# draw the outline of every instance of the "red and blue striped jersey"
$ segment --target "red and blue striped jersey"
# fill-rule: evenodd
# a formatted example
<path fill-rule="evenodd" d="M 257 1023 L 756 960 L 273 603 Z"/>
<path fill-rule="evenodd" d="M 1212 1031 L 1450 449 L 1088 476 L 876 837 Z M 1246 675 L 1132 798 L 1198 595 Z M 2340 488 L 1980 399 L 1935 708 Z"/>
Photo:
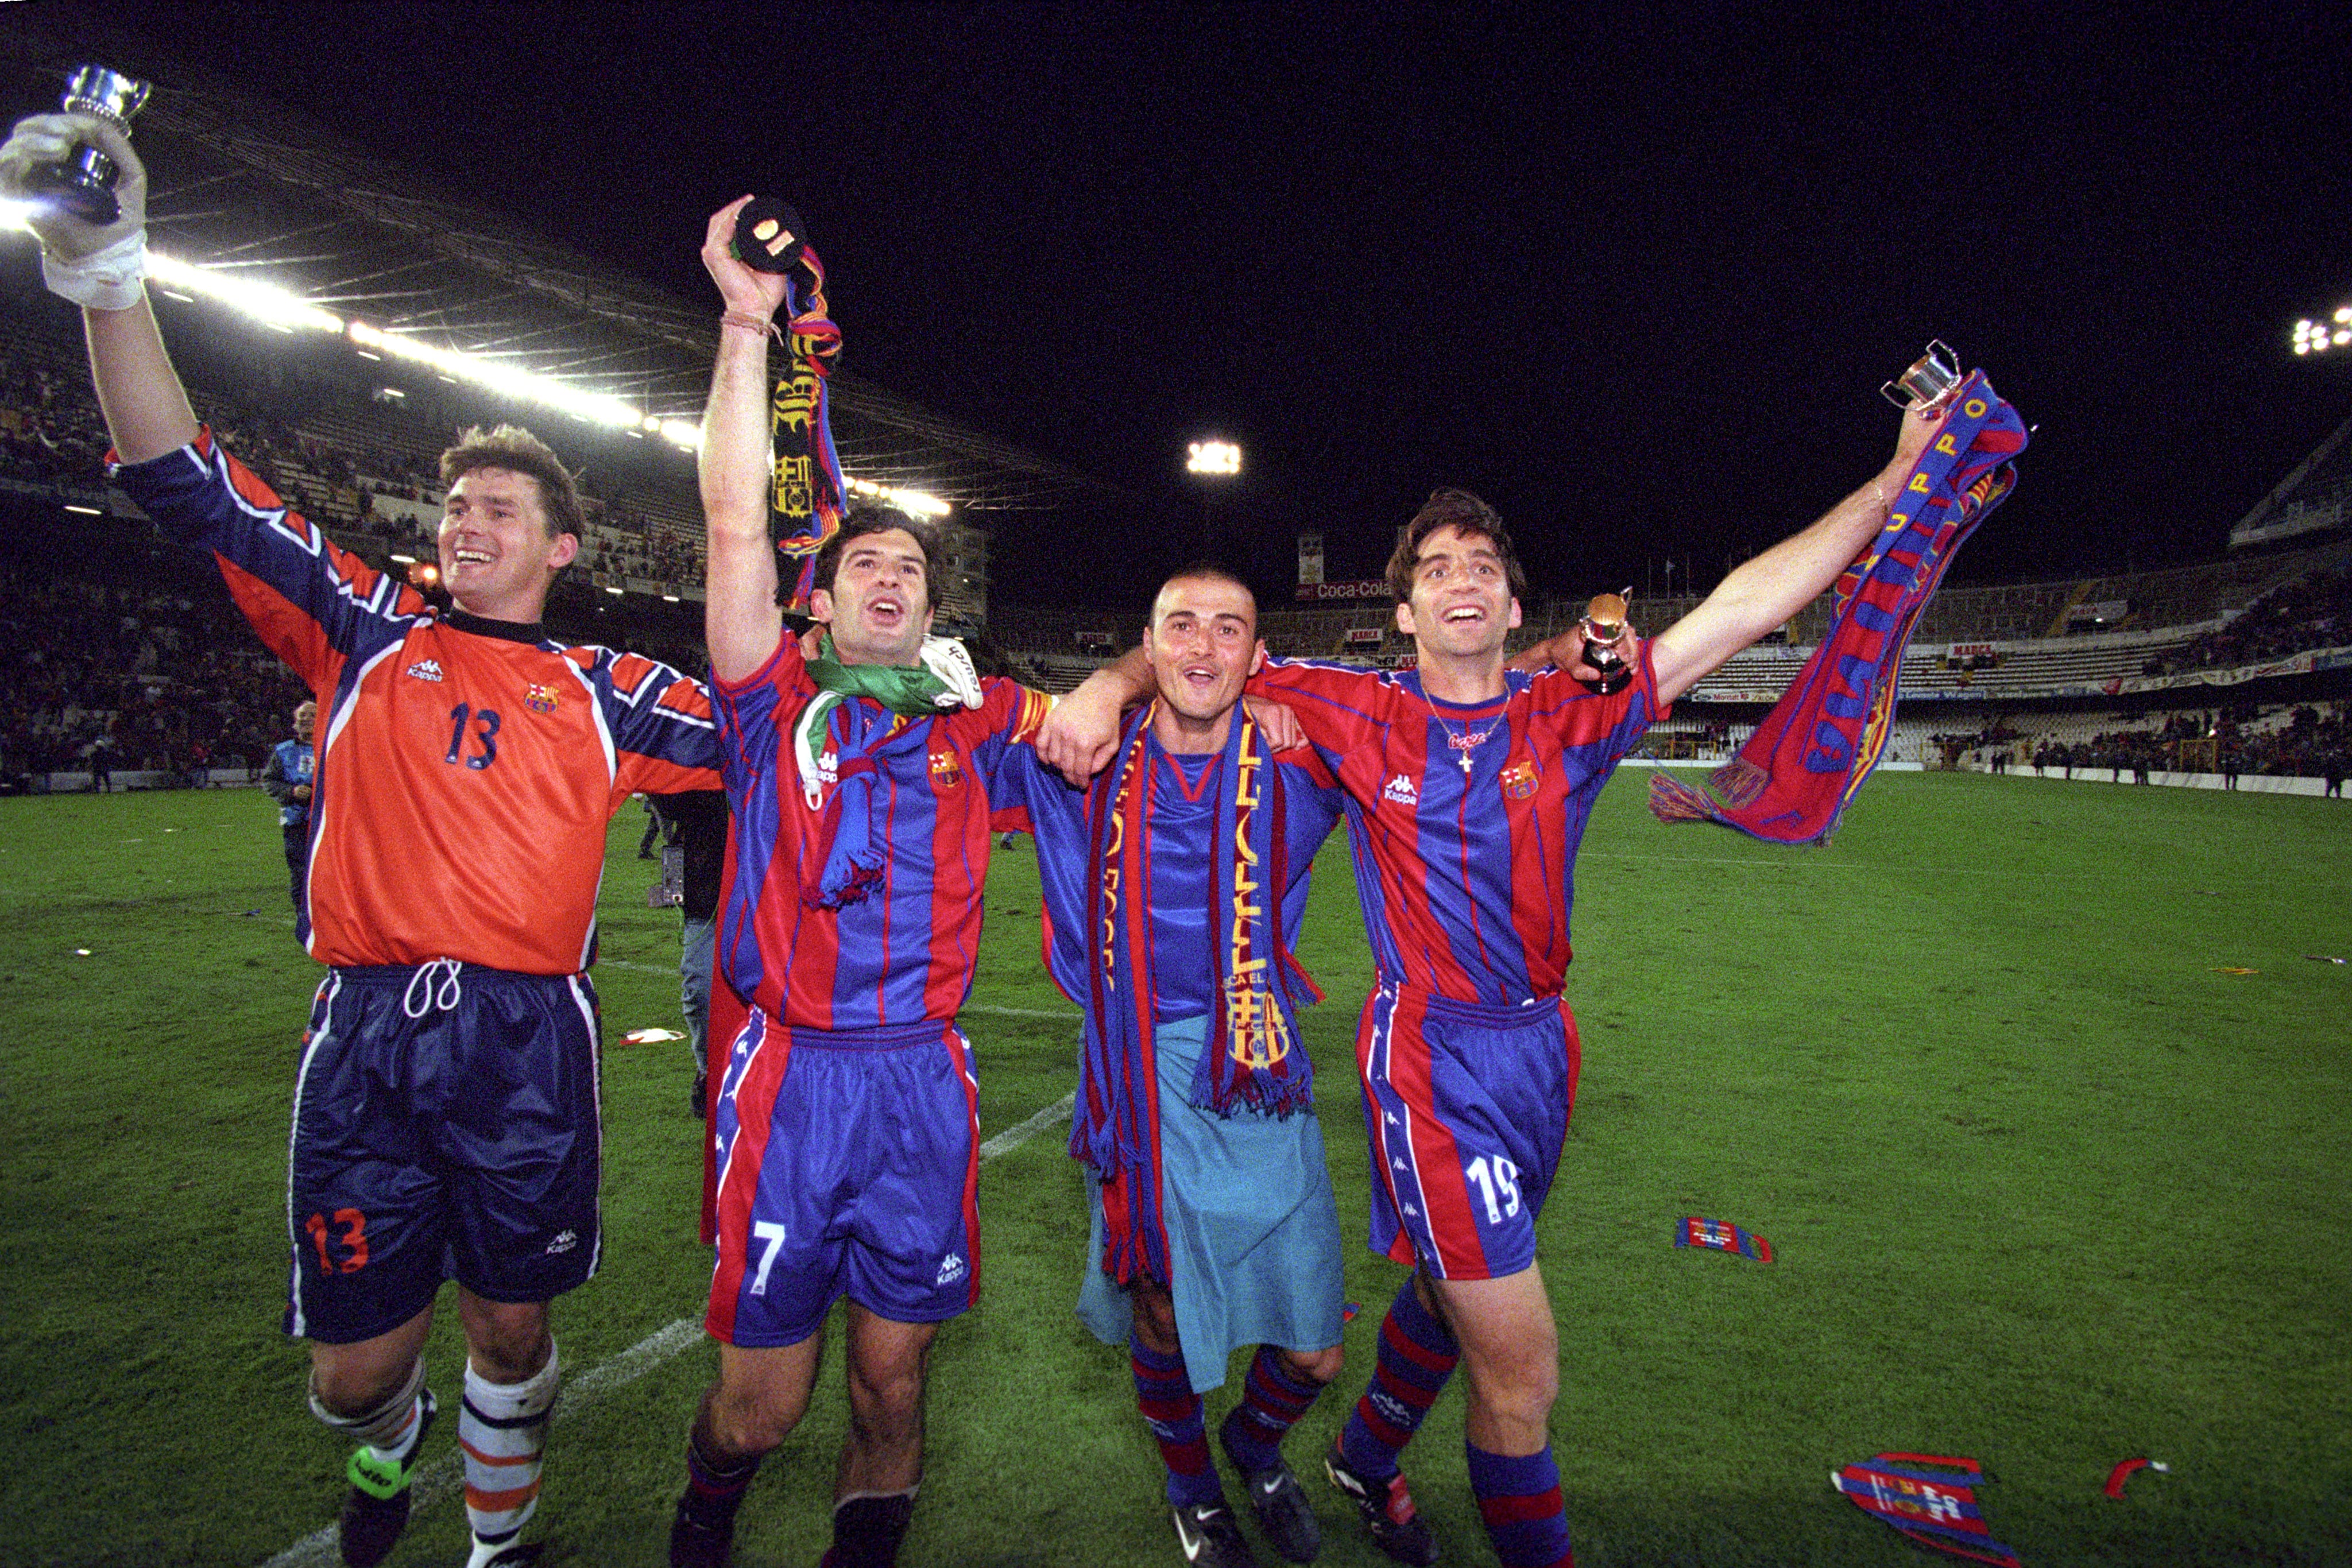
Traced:
<path fill-rule="evenodd" d="M 1205 1015 L 1217 1003 L 1221 912 L 1213 909 L 1213 856 L 1234 854 L 1234 845 L 1215 842 L 1220 757 L 1171 756 L 1147 732 L 1148 810 L 1152 834 L 1140 901 L 1150 913 L 1154 1023 Z M 1087 792 L 1071 789 L 1031 751 L 1011 758 L 998 796 L 997 826 L 1027 830 L 1035 836 L 1043 895 L 1042 956 L 1056 984 L 1081 1008 L 1088 1006 L 1087 910 L 1102 867 L 1092 862 L 1090 811 L 1103 804 Z M 1295 952 L 1303 925 L 1313 859 L 1343 810 L 1344 798 L 1312 747 L 1301 747 L 1273 757 L 1281 774 L 1279 825 L 1288 881 L 1278 891 L 1285 946 Z"/>
<path fill-rule="evenodd" d="M 976 961 L 991 841 L 991 800 L 1010 751 L 1033 740 L 1052 702 L 1046 695 L 999 678 L 984 679 L 982 706 L 899 721 L 874 752 L 872 822 L 887 847 L 882 878 L 864 897 L 837 908 L 814 907 L 802 897 L 803 873 L 822 866 L 841 813 L 836 785 L 826 785 L 814 810 L 803 796 L 791 728 L 814 691 L 795 640 L 786 635 L 768 663 L 744 681 L 713 683 L 732 825 L 719 907 L 719 959 L 721 973 L 737 993 L 790 1027 L 844 1030 L 952 1019 L 968 994 Z M 850 705 L 873 699 L 846 696 L 828 720 L 828 747 L 837 741 Z"/>
<path fill-rule="evenodd" d="M 719 754 L 708 697 L 696 682 L 638 655 L 551 642 L 539 627 L 436 612 L 420 595 L 341 550 L 203 432 L 194 444 L 141 465 L 116 465 L 115 478 L 171 537 L 212 552 L 233 597 L 264 643 L 310 686 L 320 706 L 310 828 L 309 918 L 299 934 L 314 957 L 334 966 L 412 965 L 444 956 L 524 974 L 570 975 L 592 962 L 608 819 L 631 794 L 714 787 Z"/>
<path fill-rule="evenodd" d="M 1378 673 L 1316 662 L 1268 659 L 1248 690 L 1288 706 L 1348 794 L 1347 815 L 1369 937 L 1380 977 L 1465 1002 L 1513 1005 L 1561 991 L 1569 961 L 1574 858 L 1593 803 L 1610 774 L 1660 714 L 1648 644 L 1643 644 L 1634 683 L 1603 697 L 1563 672 L 1507 673 L 1503 697 L 1467 706 L 1428 699 L 1416 672 Z"/>

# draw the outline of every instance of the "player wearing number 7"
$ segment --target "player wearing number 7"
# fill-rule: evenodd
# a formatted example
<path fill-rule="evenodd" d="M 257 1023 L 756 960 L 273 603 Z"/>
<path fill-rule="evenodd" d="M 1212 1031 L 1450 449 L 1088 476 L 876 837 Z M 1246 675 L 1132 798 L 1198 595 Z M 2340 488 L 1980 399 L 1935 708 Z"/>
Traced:
<path fill-rule="evenodd" d="M 340 1533 L 342 1560 L 365 1568 L 388 1553 L 409 1512 L 409 1481 L 436 1408 L 419 1354 L 444 1277 L 455 1279 L 468 1353 L 459 1429 L 475 1568 L 521 1560 L 559 1371 L 546 1303 L 592 1276 L 599 1256 L 598 1006 L 587 976 L 608 818 L 631 793 L 715 788 L 718 747 L 707 696 L 690 680 L 645 658 L 551 642 L 539 622 L 551 582 L 578 550 L 582 508 L 571 475 L 545 445 L 514 427 L 473 433 L 444 455 L 439 567 L 455 605 L 446 612 L 341 550 L 222 448 L 193 414 L 143 291 L 143 172 L 125 135 L 87 115 L 26 120 L 0 151 L 0 191 L 24 195 L 28 170 L 93 141 L 121 168 L 121 220 L 100 229 L 48 207 L 32 215 L 51 288 L 81 305 L 95 384 L 115 448 L 115 478 L 171 536 L 212 553 L 233 596 L 264 642 L 307 682 L 320 706 L 307 915 L 297 934 L 329 970 L 314 1002 L 298 1074 L 290 1150 L 289 1333 L 311 1343 L 310 1407 L 357 1445 Z"/>
<path fill-rule="evenodd" d="M 1326 1462 L 1328 1479 L 1355 1502 L 1381 1551 L 1403 1562 L 1434 1563 L 1438 1546 L 1407 1491 L 1398 1458 L 1459 1364 L 1469 1385 L 1465 1427 L 1470 1479 L 1493 1549 L 1512 1568 L 1573 1563 L 1548 1425 L 1559 1379 L 1557 1327 L 1537 1260 L 1535 1222 L 1559 1166 L 1579 1070 L 1580 1048 L 1564 996 L 1574 858 L 1592 804 L 1618 762 L 1676 696 L 1828 588 L 1876 530 L 1937 422 L 1911 414 L 1882 474 L 1810 527 L 1738 568 L 1693 612 L 1651 642 L 1619 641 L 1633 680 L 1608 695 L 1574 678 L 1586 638 L 1571 630 L 1506 670 L 1505 636 L 1519 622 L 1524 580 L 1501 518 L 1467 491 L 1438 490 L 1411 522 L 1388 567 L 1399 630 L 1415 640 L 1417 668 L 1401 675 L 1270 659 L 1249 690 L 1288 706 L 1341 786 L 1379 982 L 1362 1014 L 1357 1043 L 1373 1168 L 1371 1247 L 1415 1268 L 1381 1326 L 1374 1377 Z M 1143 695 L 1149 673 L 1133 654 L 1066 697 L 1057 718 L 1107 753 L 1119 704 Z"/>

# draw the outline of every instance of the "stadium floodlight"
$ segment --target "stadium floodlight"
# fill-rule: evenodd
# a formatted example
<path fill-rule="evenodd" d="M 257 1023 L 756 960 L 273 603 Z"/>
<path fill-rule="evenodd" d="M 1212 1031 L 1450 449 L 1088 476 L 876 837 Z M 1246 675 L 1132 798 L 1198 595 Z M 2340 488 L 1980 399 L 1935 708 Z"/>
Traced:
<path fill-rule="evenodd" d="M 1241 470 L 1242 453 L 1238 445 L 1221 440 L 1192 442 L 1188 445 L 1187 471 L 1192 474 L 1222 476 L 1236 476 Z"/>
<path fill-rule="evenodd" d="M 2352 346 L 2352 304 L 2337 308 L 2327 321 L 2316 321 L 2307 319 L 2298 320 L 2293 331 L 2293 351 L 2299 356 L 2326 352 Z"/>
<path fill-rule="evenodd" d="M 877 500 L 915 516 L 928 517 L 944 517 L 952 510 L 950 503 L 926 491 L 892 486 L 871 479 L 845 476 L 845 483 L 850 494 Z"/>
<path fill-rule="evenodd" d="M 363 321 L 352 321 L 346 333 L 357 351 L 373 350 L 423 366 L 446 382 L 469 383 L 505 397 L 544 404 L 590 423 L 622 428 L 635 426 L 645 418 L 643 411 L 619 398 L 594 392 L 486 357 L 438 347 L 406 334 L 385 331 Z"/>
<path fill-rule="evenodd" d="M 652 421 L 660 436 L 684 450 L 691 452 L 698 449 L 700 438 L 699 425 L 693 422 L 679 420 Z"/>
<path fill-rule="evenodd" d="M 288 332 L 299 329 L 341 334 L 346 329 L 344 321 L 282 287 L 225 269 L 200 267 L 151 248 L 149 255 L 150 276 L 160 284 L 229 306 L 267 326 Z"/>
<path fill-rule="evenodd" d="M 200 267 L 151 247 L 148 256 L 150 276 L 160 292 L 184 302 L 201 296 L 232 307 L 263 324 L 285 331 L 301 329 L 341 333 L 344 321 L 285 288 L 225 269 Z M 25 201 L 0 198 L 0 228 L 32 233 L 26 218 L 36 205 Z"/>

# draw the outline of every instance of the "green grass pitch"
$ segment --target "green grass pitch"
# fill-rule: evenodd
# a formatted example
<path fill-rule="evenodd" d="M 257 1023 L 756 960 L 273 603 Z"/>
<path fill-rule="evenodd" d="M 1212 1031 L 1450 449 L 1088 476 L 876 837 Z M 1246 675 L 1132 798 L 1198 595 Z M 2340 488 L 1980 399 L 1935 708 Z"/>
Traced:
<path fill-rule="evenodd" d="M 1633 768 L 1604 794 L 1581 858 L 1572 987 L 1586 1067 L 1563 1169 L 1542 1222 L 1544 1270 L 1562 1328 L 1562 1392 L 1551 1426 L 1581 1563 L 1898 1564 L 1927 1559 L 1831 1490 L 1831 1470 L 1885 1448 L 1968 1455 L 1986 1464 L 1988 1520 L 2027 1564 L 2352 1563 L 2352 968 L 2303 956 L 2352 954 L 2352 812 L 2339 801 L 1970 777 L 1887 775 L 1872 781 L 1833 847 L 1794 851 L 1648 818 Z M 314 966 L 292 946 L 274 817 L 255 791 L 0 800 L 0 1563 L 152 1564 L 325 1562 L 344 1457 L 303 1407 L 304 1356 L 280 1337 L 285 1113 Z M 645 908 L 635 809 L 616 820 L 604 894 L 606 1245 L 603 1275 L 556 1310 L 567 1376 L 536 1531 L 554 1564 L 658 1563 L 689 1408 L 715 1363 L 707 1341 L 671 1325 L 698 1318 L 709 1259 L 694 1239 L 698 1164 L 684 1046 L 619 1046 L 625 1030 L 676 1023 L 676 915 Z M 1069 1311 L 1084 1239 L 1080 1179 L 1052 1127 L 985 1166 L 983 1303 L 941 1335 L 933 1371 L 929 1469 L 908 1564 L 1175 1563 L 1179 1559 L 1121 1356 L 1087 1338 Z M 1339 841 L 1326 849 L 1305 956 L 1333 998 L 1307 1021 L 1350 1255 L 1349 1370 L 1289 1442 L 1327 1526 L 1326 1563 L 1380 1563 L 1312 1469 L 1370 1365 L 1373 1330 L 1402 1274 L 1361 1251 L 1366 1169 L 1349 1042 L 1370 970 Z M 1017 1126 L 1071 1088 L 1076 1019 L 1037 967 L 1034 859 L 1027 847 L 996 857 L 986 955 L 966 1025 L 980 1051 L 984 1134 Z M 756 1568 L 815 1561 L 844 1412 L 835 1356 L 808 1423 L 764 1470 L 743 1514 L 737 1561 Z M 1448 1391 L 1406 1462 L 1451 1563 L 1491 1563 L 1463 1474 L 1460 1393 Z M 430 1443 L 440 1467 L 393 1563 L 455 1564 L 464 1552 L 445 1420 Z M 1693 1213 L 1738 1221 L 1772 1241 L 1769 1265 L 1670 1247 L 1673 1222 Z M 448 1408 L 461 1354 L 448 1312 L 428 1354 Z M 2114 1502 L 2100 1490 L 2112 1464 L 2138 1454 L 2168 1461 Z"/>

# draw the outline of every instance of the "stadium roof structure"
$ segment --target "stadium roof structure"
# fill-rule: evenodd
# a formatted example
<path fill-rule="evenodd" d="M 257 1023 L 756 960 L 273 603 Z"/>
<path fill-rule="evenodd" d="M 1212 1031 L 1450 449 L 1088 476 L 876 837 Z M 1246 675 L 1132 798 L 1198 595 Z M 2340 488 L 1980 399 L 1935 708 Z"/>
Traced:
<path fill-rule="evenodd" d="M 73 66 L 95 58 L 152 79 L 154 91 L 134 123 L 142 150 L 158 172 L 149 219 L 158 245 L 188 263 L 263 277 L 335 314 L 441 348 L 494 359 L 586 392 L 619 398 L 662 420 L 698 420 L 714 347 L 712 314 L 538 234 L 516 219 L 463 200 L 351 141 L 314 118 L 244 91 L 171 56 L 169 43 L 110 24 L 103 10 L 16 7 L 0 38 L 0 69 L 17 104 L 54 99 Z M 1115 487 L 1070 467 L 941 418 L 867 382 L 838 371 L 830 379 L 834 434 L 846 472 L 858 478 L 940 497 L 960 511 L 1044 510 L 1118 495 Z"/>

